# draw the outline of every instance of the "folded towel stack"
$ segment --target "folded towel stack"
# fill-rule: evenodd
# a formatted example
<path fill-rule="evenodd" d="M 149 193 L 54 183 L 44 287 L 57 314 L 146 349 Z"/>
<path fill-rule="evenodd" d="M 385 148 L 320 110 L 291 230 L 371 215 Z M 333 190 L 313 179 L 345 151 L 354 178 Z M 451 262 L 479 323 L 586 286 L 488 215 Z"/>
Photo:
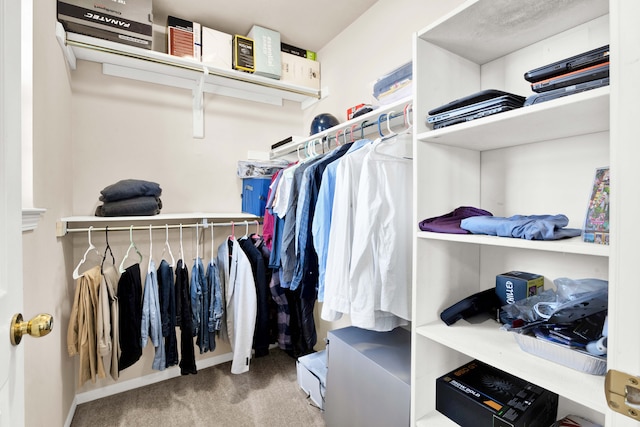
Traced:
<path fill-rule="evenodd" d="M 97 207 L 95 215 L 104 217 L 125 216 L 140 216 L 155 215 L 159 214 L 162 207 L 162 203 L 160 197 L 162 191 L 158 183 L 141 180 L 131 179 L 125 179 L 104 188 L 101 192 L 99 199 L 103 204 Z"/>

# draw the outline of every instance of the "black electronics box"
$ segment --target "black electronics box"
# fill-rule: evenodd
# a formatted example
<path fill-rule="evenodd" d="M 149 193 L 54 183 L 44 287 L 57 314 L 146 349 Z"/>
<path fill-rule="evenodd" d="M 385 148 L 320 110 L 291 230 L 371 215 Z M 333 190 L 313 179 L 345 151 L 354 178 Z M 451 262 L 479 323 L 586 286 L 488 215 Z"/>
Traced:
<path fill-rule="evenodd" d="M 554 423 L 557 417 L 558 395 L 542 388 L 477 360 L 474 360 L 441 377 L 436 380 L 436 409 L 456 423 L 464 427 L 547 427 Z"/>
<path fill-rule="evenodd" d="M 151 49 L 153 36 L 152 25 L 153 25 L 152 0 L 136 0 L 99 2 L 87 0 L 57 0 L 57 18 L 63 25 L 66 31 L 148 49 Z"/>

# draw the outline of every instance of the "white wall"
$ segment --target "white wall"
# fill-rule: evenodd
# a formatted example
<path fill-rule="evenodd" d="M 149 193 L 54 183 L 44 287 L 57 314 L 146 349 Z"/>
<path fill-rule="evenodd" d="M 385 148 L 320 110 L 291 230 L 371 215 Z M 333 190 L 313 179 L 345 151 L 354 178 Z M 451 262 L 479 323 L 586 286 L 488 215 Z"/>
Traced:
<path fill-rule="evenodd" d="M 205 96 L 205 139 L 192 139 L 191 92 L 103 76 L 98 65 L 79 61 L 77 71 L 68 71 L 54 36 L 55 2 L 35 2 L 36 29 L 34 37 L 34 206 L 48 208 L 37 231 L 24 235 L 25 313 L 53 313 L 56 322 L 52 334 L 40 340 L 26 340 L 27 397 L 40 405 L 37 411 L 27 410 L 27 426 L 63 425 L 76 392 L 98 389 L 111 381 L 103 380 L 75 390 L 76 360 L 67 355 L 66 334 L 74 287 L 70 274 L 86 247 L 86 236 L 76 234 L 55 238 L 55 221 L 61 217 L 75 215 L 93 215 L 101 188 L 124 178 L 138 178 L 156 181 L 162 185 L 163 213 L 198 211 L 239 212 L 241 182 L 235 175 L 237 160 L 245 159 L 249 150 L 268 151 L 271 144 L 289 135 L 306 135 L 312 118 L 320 112 L 331 112 L 344 121 L 348 106 L 371 100 L 372 83 L 380 76 L 411 59 L 411 34 L 456 6 L 462 1 L 381 0 L 318 53 L 322 64 L 322 83 L 330 89 L 330 96 L 303 112 L 293 102 L 277 107 L 209 95 Z M 148 347 L 144 361 L 124 372 L 125 379 L 151 373 Z M 122 236 L 109 234 L 118 261 L 126 250 Z M 318 349 L 322 348 L 326 331 L 342 324 L 330 325 L 319 321 Z M 148 247 L 148 238 L 140 232 L 136 238 L 144 253 Z M 196 250 L 190 236 L 184 251 L 191 257 Z M 101 236 L 95 236 L 94 243 L 101 248 L 105 247 Z M 222 346 L 215 354 L 229 350 Z"/>
<path fill-rule="evenodd" d="M 373 103 L 373 85 L 378 78 L 412 60 L 412 35 L 461 4 L 463 0 L 380 0 L 317 53 L 321 64 L 321 85 L 329 88 L 329 96 L 305 111 L 303 118 L 306 135 L 313 117 L 317 114 L 327 112 L 336 116 L 341 122 L 346 120 L 346 111 L 349 107 L 362 103 Z"/>
<path fill-rule="evenodd" d="M 24 316 L 29 319 L 41 311 L 54 316 L 54 330 L 44 338 L 22 340 L 25 347 L 25 399 L 26 405 L 25 420 L 26 426 L 63 425 L 75 395 L 74 376 L 74 361 L 67 355 L 66 330 L 72 302 L 73 288 L 69 275 L 71 248 L 70 241 L 55 238 L 56 219 L 71 214 L 73 172 L 71 166 L 71 93 L 66 66 L 55 38 L 55 1 L 38 1 L 34 3 L 33 112 L 33 206 L 46 208 L 47 212 L 39 222 L 37 230 L 23 234 Z"/>

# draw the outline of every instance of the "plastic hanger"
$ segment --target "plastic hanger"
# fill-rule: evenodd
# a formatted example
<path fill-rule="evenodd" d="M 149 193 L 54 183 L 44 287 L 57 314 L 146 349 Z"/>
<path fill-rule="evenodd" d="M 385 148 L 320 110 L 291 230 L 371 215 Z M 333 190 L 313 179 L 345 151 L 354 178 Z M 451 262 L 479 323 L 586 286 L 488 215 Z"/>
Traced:
<path fill-rule="evenodd" d="M 182 259 L 183 261 L 183 268 L 186 269 L 187 269 L 186 265 L 185 260 L 183 245 L 183 228 L 181 223 L 180 226 L 180 254 L 179 259 Z"/>
<path fill-rule="evenodd" d="M 259 221 L 256 220 L 255 222 L 256 224 L 256 235 L 260 236 L 260 225 Z"/>
<path fill-rule="evenodd" d="M 211 258 L 210 263 L 213 264 L 214 262 L 214 224 L 212 224 L 210 225 L 211 229 Z"/>
<path fill-rule="evenodd" d="M 197 223 L 195 224 L 196 232 L 196 255 L 194 265 L 197 273 L 199 266 L 198 268 L 199 249 L 199 223 Z"/>
<path fill-rule="evenodd" d="M 149 254 L 148 267 L 147 271 L 150 272 L 151 270 L 151 266 L 153 255 L 152 231 L 152 225 L 149 225 L 149 240 L 150 244 L 149 249 Z"/>
<path fill-rule="evenodd" d="M 382 129 L 381 124 L 382 120 L 384 117 L 388 117 L 388 114 L 380 114 L 377 121 L 378 131 L 380 138 L 384 138 L 386 137 L 383 132 Z"/>
<path fill-rule="evenodd" d="M 105 237 L 106 247 L 102 258 L 101 267 L 101 273 L 103 273 L 103 268 L 105 260 L 106 260 L 107 252 L 108 251 L 110 252 L 112 259 L 112 263 L 115 267 L 115 258 L 109 244 L 108 239 L 108 226 L 106 226 L 105 231 Z"/>
<path fill-rule="evenodd" d="M 120 264 L 119 269 L 120 273 L 124 273 L 126 270 L 124 267 L 125 260 L 128 258 L 129 253 L 131 249 L 135 249 L 135 252 L 139 255 L 139 259 L 138 263 L 142 261 L 143 257 L 141 253 L 138 249 L 133 240 L 133 226 L 130 226 L 130 244 L 125 255 L 122 260 Z"/>
<path fill-rule="evenodd" d="M 88 238 L 89 246 L 85 252 L 82 259 L 80 261 L 73 272 L 72 278 L 77 279 L 81 277 L 81 274 L 79 273 L 79 269 L 81 265 L 83 265 L 86 261 L 88 255 L 91 251 L 95 251 L 95 252 L 100 258 L 101 254 L 93 244 L 91 238 L 91 232 L 94 226 L 90 226 L 88 232 Z"/>
<path fill-rule="evenodd" d="M 161 256 L 161 258 L 163 258 L 166 250 L 169 254 L 171 258 L 171 265 L 174 266 L 175 264 L 175 260 L 170 247 L 168 236 L 168 224 L 165 224 L 166 229 L 165 238 L 165 242 Z"/>
<path fill-rule="evenodd" d="M 337 146 L 341 145 L 339 138 L 340 134 L 345 134 L 346 132 L 346 128 L 343 132 L 343 130 L 338 130 L 335 135 L 336 145 Z"/>
<path fill-rule="evenodd" d="M 351 134 L 350 142 L 355 142 L 354 137 L 354 131 L 357 126 L 357 124 L 353 124 L 350 129 L 350 136 Z"/>
<path fill-rule="evenodd" d="M 364 130 L 366 126 L 367 120 L 365 120 L 360 124 L 361 135 L 360 139 L 364 139 Z"/>

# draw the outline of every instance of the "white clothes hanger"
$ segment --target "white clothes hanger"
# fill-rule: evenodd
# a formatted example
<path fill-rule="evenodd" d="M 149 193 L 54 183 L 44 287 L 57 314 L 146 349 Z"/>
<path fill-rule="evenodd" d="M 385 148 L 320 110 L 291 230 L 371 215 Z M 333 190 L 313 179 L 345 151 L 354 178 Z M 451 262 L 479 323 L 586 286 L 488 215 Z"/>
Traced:
<path fill-rule="evenodd" d="M 197 263 L 199 256 L 199 223 L 196 223 L 196 255 L 194 264 L 197 272 L 198 269 L 198 261 Z"/>
<path fill-rule="evenodd" d="M 256 235 L 260 236 L 260 225 L 259 221 L 256 220 L 255 222 L 256 224 Z"/>
<path fill-rule="evenodd" d="M 138 249 L 133 240 L 133 226 L 134 225 L 130 226 L 130 244 L 125 255 L 122 260 L 120 264 L 119 269 L 120 273 L 124 273 L 126 270 L 124 266 L 125 261 L 128 257 L 129 253 L 131 249 L 135 249 L 135 250 L 139 257 L 139 261 L 137 262 L 142 262 L 143 257 L 141 253 Z"/>
<path fill-rule="evenodd" d="M 165 242 L 161 256 L 161 258 L 163 258 L 166 250 L 169 254 L 171 258 L 171 266 L 175 266 L 175 260 L 171 250 L 168 238 L 168 224 L 165 224 L 166 230 L 165 238 Z"/>
<path fill-rule="evenodd" d="M 180 248 L 179 259 L 182 259 L 183 261 L 183 268 L 186 269 L 187 269 L 186 265 L 185 260 L 183 245 L 183 231 L 182 224 L 180 224 Z"/>
<path fill-rule="evenodd" d="M 148 267 L 147 271 L 150 272 L 151 270 L 151 265 L 153 256 L 153 252 L 152 233 L 152 226 L 150 223 L 149 228 L 149 240 L 150 244 L 149 251 L 149 256 Z"/>
<path fill-rule="evenodd" d="M 403 115 L 405 119 L 405 123 L 408 123 L 407 127 L 399 133 L 392 131 L 390 125 L 391 117 L 394 111 L 391 111 L 386 114 L 381 115 L 378 120 L 378 128 L 381 137 L 377 141 L 373 149 L 375 153 L 392 159 L 406 160 L 410 160 L 413 158 L 406 156 L 400 156 L 387 153 L 380 151 L 380 148 L 389 143 L 396 140 L 398 136 L 403 135 L 411 131 L 412 126 L 408 117 L 408 110 L 409 104 L 404 109 Z M 387 116 L 387 128 L 390 134 L 384 135 L 382 132 L 380 123 L 383 116 Z"/>
<path fill-rule="evenodd" d="M 211 258 L 210 263 L 213 264 L 214 262 L 214 225 L 212 224 L 210 225 L 211 229 Z"/>
<path fill-rule="evenodd" d="M 91 238 L 91 232 L 94 226 L 90 226 L 88 232 L 88 238 L 89 246 L 85 252 L 82 259 L 80 261 L 73 272 L 72 277 L 77 280 L 81 275 L 79 272 L 79 267 L 85 263 L 88 255 L 91 251 L 95 251 L 96 254 L 101 258 L 101 254 L 93 244 Z"/>

